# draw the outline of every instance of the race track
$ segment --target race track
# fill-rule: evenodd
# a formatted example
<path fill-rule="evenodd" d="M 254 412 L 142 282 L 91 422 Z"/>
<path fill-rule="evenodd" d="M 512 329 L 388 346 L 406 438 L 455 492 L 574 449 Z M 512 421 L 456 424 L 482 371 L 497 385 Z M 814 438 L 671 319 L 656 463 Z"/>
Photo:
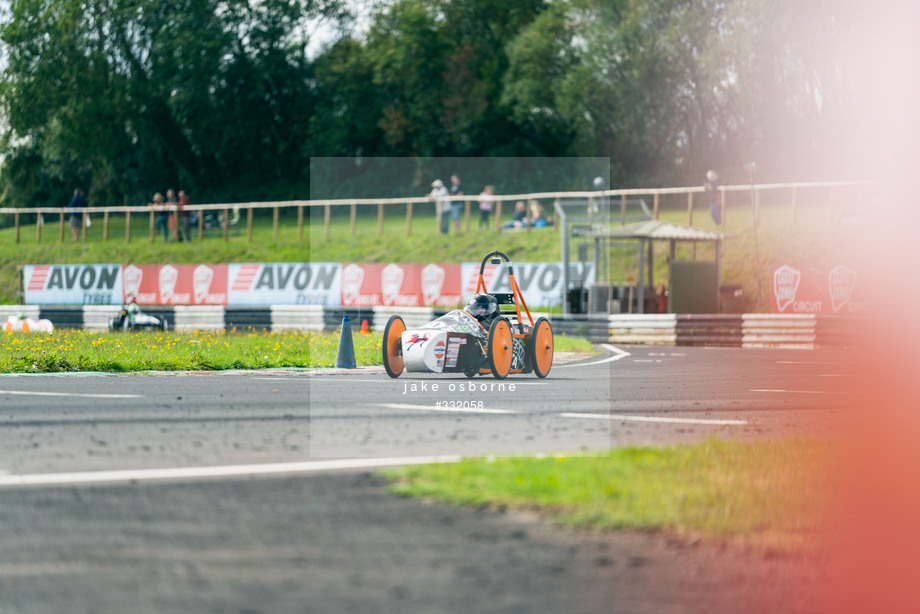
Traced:
<path fill-rule="evenodd" d="M 393 381 L 381 370 L 204 374 L 3 376 L 0 386 L 0 611 L 6 612 L 622 612 L 691 611 L 694 595 L 700 607 L 743 611 L 751 603 L 789 606 L 789 594 L 814 575 L 793 561 L 759 562 L 719 591 L 698 591 L 706 550 L 670 547 L 651 535 L 600 536 L 567 533 L 524 515 L 456 509 L 392 497 L 374 470 L 380 464 L 462 455 L 601 450 L 613 446 L 699 440 L 713 435 L 742 438 L 801 434 L 832 435 L 848 417 L 843 404 L 856 367 L 847 352 L 695 348 L 607 347 L 604 354 L 578 363 L 557 364 L 546 380 L 516 375 L 505 379 L 405 375 Z M 745 553 L 730 553 L 721 560 L 730 568 L 745 567 Z M 765 573 L 797 579 L 784 585 L 763 581 Z"/>

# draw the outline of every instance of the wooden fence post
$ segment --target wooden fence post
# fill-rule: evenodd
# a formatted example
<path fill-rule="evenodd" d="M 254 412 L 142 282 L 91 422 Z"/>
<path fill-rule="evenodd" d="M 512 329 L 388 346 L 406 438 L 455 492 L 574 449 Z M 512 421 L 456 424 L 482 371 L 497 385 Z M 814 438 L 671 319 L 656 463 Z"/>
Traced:
<path fill-rule="evenodd" d="M 330 237 L 331 227 L 331 205 L 325 203 L 324 208 L 324 237 L 327 241 Z"/>
<path fill-rule="evenodd" d="M 125 240 L 126 244 L 129 244 L 131 240 L 131 212 L 126 210 L 125 219 Z"/>
<path fill-rule="evenodd" d="M 350 203 L 350 232 L 352 237 L 356 237 L 356 209 L 357 205 L 354 203 Z"/>
<path fill-rule="evenodd" d="M 64 224 L 65 214 L 63 208 L 60 212 L 59 221 L 59 242 L 64 242 Z"/>
<path fill-rule="evenodd" d="M 657 191 L 654 195 L 653 216 L 655 220 L 659 219 L 660 195 Z"/>
<path fill-rule="evenodd" d="M 251 243 L 253 239 L 253 208 L 249 207 L 247 210 L 247 241 Z"/>
<path fill-rule="evenodd" d="M 303 222 L 304 218 L 304 206 L 300 205 L 298 207 L 297 219 L 298 227 L 297 237 L 298 235 L 298 241 L 302 241 L 303 239 L 304 226 Z"/>
<path fill-rule="evenodd" d="M 204 210 L 198 210 L 198 238 L 199 242 L 203 241 L 203 237 L 204 219 L 206 211 Z"/>
<path fill-rule="evenodd" d="M 496 207 L 495 210 L 496 214 L 495 221 L 495 230 L 500 232 L 501 228 L 501 223 L 502 205 L 503 201 L 497 200 L 495 203 Z"/>
<path fill-rule="evenodd" d="M 280 214 L 280 208 L 276 205 L 273 209 L 273 241 L 277 242 L 279 238 Z"/>
<path fill-rule="evenodd" d="M 626 208 L 627 204 L 626 199 L 626 194 L 621 194 L 621 225 L 625 225 L 626 213 Z"/>
<path fill-rule="evenodd" d="M 109 230 L 109 212 L 106 207 L 103 214 L 103 242 L 107 242 L 108 238 Z"/>
<path fill-rule="evenodd" d="M 467 200 L 465 203 L 465 211 L 464 232 L 469 233 L 470 228 L 471 206 L 471 201 Z"/>
<path fill-rule="evenodd" d="M 406 212 L 406 235 L 411 237 L 412 224 L 413 206 L 413 202 L 408 202 Z"/>
<path fill-rule="evenodd" d="M 149 237 L 150 243 L 154 243 L 155 239 L 155 229 L 154 212 L 152 208 L 149 213 Z"/>
<path fill-rule="evenodd" d="M 43 213 L 36 213 L 36 242 L 39 243 L 41 242 L 41 230 L 43 219 Z"/>
<path fill-rule="evenodd" d="M 15 243 L 20 243 L 20 214 L 18 210 L 14 214 L 15 236 Z"/>
<path fill-rule="evenodd" d="M 693 192 L 688 192 L 688 226 L 692 226 L 693 214 Z M 695 248 L 695 242 L 694 245 Z"/>
<path fill-rule="evenodd" d="M 229 207 L 225 207 L 223 211 L 223 237 L 225 242 L 229 242 L 229 228 L 230 220 L 229 222 L 230 215 L 230 211 Z"/>
<path fill-rule="evenodd" d="M 384 207 L 383 203 L 378 203 L 378 217 L 377 232 L 378 236 L 383 236 L 384 218 Z"/>

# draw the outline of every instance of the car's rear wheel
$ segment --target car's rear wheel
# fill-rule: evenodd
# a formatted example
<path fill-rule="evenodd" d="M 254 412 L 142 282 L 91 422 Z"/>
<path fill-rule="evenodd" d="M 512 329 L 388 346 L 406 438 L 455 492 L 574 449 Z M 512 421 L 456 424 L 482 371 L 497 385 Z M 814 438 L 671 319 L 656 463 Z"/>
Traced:
<path fill-rule="evenodd" d="M 508 320 L 503 317 L 499 317 L 494 320 L 490 328 L 488 339 L 488 348 L 490 368 L 494 377 L 500 379 L 506 378 L 510 370 L 513 357 L 513 346 L 511 330 Z"/>
<path fill-rule="evenodd" d="M 391 378 L 398 378 L 404 369 L 404 359 L 402 355 L 401 340 L 401 335 L 406 329 L 405 323 L 401 317 L 397 315 L 392 315 L 388 321 L 384 330 L 382 344 L 382 358 L 385 370 Z"/>
<path fill-rule="evenodd" d="M 544 378 L 548 375 L 552 365 L 554 352 L 554 345 L 553 332 L 549 321 L 541 317 L 535 322 L 530 343 L 527 349 L 533 370 L 537 377 Z"/>

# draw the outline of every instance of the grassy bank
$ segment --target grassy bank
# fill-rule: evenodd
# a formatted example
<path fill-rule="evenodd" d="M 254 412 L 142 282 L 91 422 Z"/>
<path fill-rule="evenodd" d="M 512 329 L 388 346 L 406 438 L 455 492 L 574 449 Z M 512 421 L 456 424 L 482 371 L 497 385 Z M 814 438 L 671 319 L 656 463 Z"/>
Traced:
<path fill-rule="evenodd" d="M 386 471 L 396 493 L 457 504 L 539 511 L 561 524 L 596 530 L 622 529 L 667 531 L 685 535 L 747 544 L 788 551 L 812 548 L 816 542 L 830 505 L 832 446 L 824 441 L 801 439 L 747 442 L 712 439 L 700 444 L 659 447 L 626 447 L 589 455 L 468 459 L 460 463 L 408 467 Z"/>
<path fill-rule="evenodd" d="M 367 208 L 357 216 L 354 237 L 347 214 L 334 216 L 326 239 L 321 214 L 308 222 L 303 240 L 299 240 L 293 210 L 282 216 L 278 238 L 274 238 L 271 216 L 255 217 L 252 242 L 248 240 L 244 227 L 225 242 L 218 233 L 184 244 L 163 244 L 160 237 L 152 244 L 149 239 L 149 224 L 144 216 L 133 217 L 131 243 L 125 243 L 124 220 L 112 217 L 108 242 L 102 242 L 102 231 L 96 214 L 86 242 L 71 243 L 67 227 L 64 243 L 59 242 L 55 224 L 48 224 L 38 243 L 34 226 L 23 227 L 17 244 L 13 227 L 0 229 L 0 304 L 18 304 L 18 266 L 24 264 L 59 263 L 120 263 L 129 264 L 329 261 L 334 262 L 449 262 L 478 261 L 484 254 L 497 248 L 507 252 L 516 262 L 560 260 L 560 235 L 552 228 L 513 232 L 475 231 L 476 219 L 471 222 L 472 231 L 456 235 L 439 235 L 432 215 L 423 209 L 415 214 L 411 235 L 407 237 L 405 217 L 393 212 L 384 217 L 383 234 L 379 236 L 375 208 Z M 861 244 L 861 227 L 836 224 L 833 212 L 816 195 L 814 203 L 800 196 L 796 209 L 783 199 L 763 205 L 755 239 L 752 210 L 744 195 L 734 194 L 727 214 L 726 239 L 723 246 L 722 283 L 741 283 L 750 311 L 769 311 L 770 268 L 780 264 L 834 265 L 853 262 L 852 248 Z M 634 244 L 618 244 L 611 249 L 608 267 L 610 281 L 621 282 L 638 274 L 638 260 Z M 662 207 L 660 219 L 711 230 L 718 230 L 698 202 L 691 221 L 685 206 Z M 655 245 L 654 272 L 656 287 L 667 282 L 669 244 L 662 241 Z M 679 244 L 676 259 L 712 259 L 714 252 L 712 246 Z M 762 292 L 760 303 L 756 305 L 758 270 Z M 571 257 L 578 257 L 573 247 Z"/>
<path fill-rule="evenodd" d="M 334 367 L 340 337 L 334 333 L 310 334 L 237 332 L 233 333 L 195 332 L 182 333 L 178 332 L 96 333 L 71 330 L 58 330 L 52 335 L 38 334 L 0 333 L 0 373 L 62 372 L 89 371 L 124 372 L 151 370 L 212 370 Z M 358 366 L 381 365 L 381 334 L 356 334 L 353 339 Z M 591 344 L 582 338 L 556 336 L 556 352 L 591 351 Z"/>

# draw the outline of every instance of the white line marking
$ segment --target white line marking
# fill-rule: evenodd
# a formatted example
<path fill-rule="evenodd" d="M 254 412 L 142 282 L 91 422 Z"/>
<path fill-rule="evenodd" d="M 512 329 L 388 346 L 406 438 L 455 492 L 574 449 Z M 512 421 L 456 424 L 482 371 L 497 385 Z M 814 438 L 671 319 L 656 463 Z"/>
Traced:
<path fill-rule="evenodd" d="M 92 398 L 113 399 L 130 399 L 143 398 L 143 395 L 125 394 L 100 394 L 78 393 L 41 392 L 29 391 L 16 391 L 0 390 L 0 394 L 19 396 L 34 396 L 57 397 Z"/>
<path fill-rule="evenodd" d="M 715 425 L 745 425 L 750 424 L 746 421 L 742 420 L 693 419 L 683 418 L 674 418 L 643 416 L 600 414 L 570 413 L 564 413 L 560 415 L 569 418 L 578 418 L 597 419 L 613 421 L 625 421 L 684 424 Z"/>
<path fill-rule="evenodd" d="M 0 475 L 0 486 L 59 485 L 71 485 L 92 483 L 213 478 L 308 473 L 338 470 L 369 469 L 391 466 L 458 462 L 462 458 L 458 456 L 424 456 L 416 457 L 361 459 L 341 459 L 317 461 L 267 464 L 150 469 L 18 475 Z"/>
<path fill-rule="evenodd" d="M 582 367 L 600 364 L 616 361 L 630 355 L 629 353 L 619 349 L 609 344 L 601 344 L 601 347 L 613 353 L 614 355 L 597 361 L 584 363 L 568 364 L 555 366 L 552 368 Z"/>
<path fill-rule="evenodd" d="M 751 392 L 776 393 L 803 394 L 831 394 L 833 395 L 848 394 L 844 391 L 820 391 L 798 390 L 772 389 L 752 389 Z"/>
<path fill-rule="evenodd" d="M 806 364 L 821 365 L 842 365 L 849 364 L 844 362 L 824 361 L 777 361 L 776 364 L 785 364 L 802 365 Z"/>
<path fill-rule="evenodd" d="M 471 413 L 494 414 L 517 414 L 514 410 L 498 409 L 456 408 L 446 407 L 436 407 L 433 402 L 431 405 L 417 405 L 393 403 L 383 403 L 378 406 L 394 409 L 403 409 L 427 411 L 433 411 L 453 413 Z"/>

